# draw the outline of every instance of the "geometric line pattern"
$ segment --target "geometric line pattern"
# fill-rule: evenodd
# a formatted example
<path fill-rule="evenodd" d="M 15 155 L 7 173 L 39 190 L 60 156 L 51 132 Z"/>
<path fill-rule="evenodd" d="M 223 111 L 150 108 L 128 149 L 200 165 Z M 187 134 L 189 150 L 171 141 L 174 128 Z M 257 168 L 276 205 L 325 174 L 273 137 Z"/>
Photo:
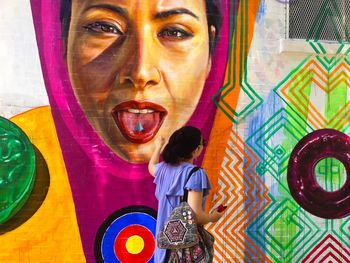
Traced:
<path fill-rule="evenodd" d="M 350 51 L 350 49 L 349 45 L 345 45 L 344 43 L 332 43 L 332 46 L 336 46 L 337 48 L 336 52 L 334 53 L 338 56 L 334 57 L 328 57 L 324 56 L 325 61 L 332 66 L 334 65 L 332 63 L 341 55 L 341 51 L 345 56 L 349 55 Z M 307 42 L 312 48 L 315 52 L 315 53 L 320 54 L 327 55 L 327 52 L 324 47 L 320 42 L 312 40 L 307 40 Z M 343 49 L 346 48 L 346 50 Z"/>
<path fill-rule="evenodd" d="M 304 61 L 275 88 L 275 92 L 292 108 L 303 118 L 307 119 L 308 123 L 315 129 L 330 128 L 341 130 L 350 122 L 350 101 L 348 98 L 348 90 L 350 86 L 349 78 L 350 66 L 349 60 L 344 56 L 337 58 L 329 59 L 325 56 L 316 56 L 315 58 L 311 58 Z M 333 108 L 330 108 L 329 102 L 333 102 Z M 310 97 L 311 93 L 314 96 Z"/>
<path fill-rule="evenodd" d="M 214 224 L 208 224 L 208 230 L 214 234 L 216 239 L 215 246 L 215 262 L 240 262 L 244 259 L 245 262 L 256 262 L 256 260 L 263 262 L 271 262 L 266 256 L 264 252 L 254 241 L 251 237 L 246 234 L 246 228 L 269 204 L 268 190 L 261 178 L 255 173 L 255 169 L 257 162 L 257 156 L 245 145 L 243 141 L 236 133 L 232 131 L 225 153 L 224 159 L 218 180 L 218 188 L 213 198 L 213 202 L 218 204 L 225 203 L 228 207 L 225 213 L 225 219 Z"/>
<path fill-rule="evenodd" d="M 346 15 L 341 12 L 339 6 L 341 3 L 337 4 L 338 0 L 324 0 L 321 6 L 320 10 L 318 14 L 314 20 L 312 25 L 308 33 L 308 39 L 312 39 L 316 41 L 320 39 L 323 32 L 325 31 L 332 32 L 334 35 L 336 40 L 341 43 L 343 42 L 347 42 L 350 40 L 349 35 L 344 18 Z"/>
<path fill-rule="evenodd" d="M 226 77 L 226 81 L 223 86 L 213 97 L 213 101 L 222 112 L 233 122 L 237 124 L 262 104 L 262 99 L 249 84 L 247 78 L 247 67 L 248 41 L 249 43 L 248 36 L 249 1 L 247 0 L 241 0 L 241 1 L 232 1 L 231 10 L 232 17 L 230 17 L 230 33 L 229 50 Z M 229 102 L 231 99 L 229 98 L 238 94 L 236 90 L 240 90 L 240 98 L 244 97 L 248 99 L 248 102 L 244 104 L 243 108 L 238 110 L 231 106 Z M 238 2 L 239 4 L 238 15 L 233 11 Z M 238 21 L 237 21 L 240 16 L 240 28 L 237 28 Z M 236 68 L 240 68 L 237 71 Z"/>
<path fill-rule="evenodd" d="M 312 218 L 307 215 L 290 197 L 283 200 L 277 200 L 272 199 L 271 205 L 255 220 L 251 224 L 248 228 L 247 231 L 251 238 L 264 247 L 268 254 L 273 260 L 275 262 L 301 262 L 295 259 L 304 257 L 305 251 L 305 247 L 318 241 L 323 234 L 321 228 L 316 224 Z"/>
<path fill-rule="evenodd" d="M 317 55 L 308 57 L 295 68 L 276 87 L 274 91 L 286 104 L 286 110 L 276 110 L 272 117 L 259 127 L 254 129 L 254 133 L 247 139 L 247 143 L 255 152 L 261 160 L 257 167 L 257 173 L 267 179 L 272 176 L 276 182 L 269 185 L 271 204 L 247 227 L 247 233 L 268 255 L 275 262 L 350 262 L 350 255 L 349 248 L 343 245 L 350 243 L 350 219 L 326 220 L 316 217 L 303 210 L 290 196 L 286 181 L 286 172 L 288 161 L 291 151 L 297 142 L 305 135 L 315 129 L 332 128 L 350 134 L 350 108 L 349 91 L 350 83 L 349 79 L 350 65 L 349 59 L 350 49 L 343 44 L 337 27 L 344 22 L 335 0 L 328 1 L 324 0 L 319 14 L 313 22 L 312 26 L 308 33 L 307 43 L 313 48 Z M 325 183 L 325 189 L 334 190 L 341 185 L 341 179 L 344 175 L 340 164 L 334 160 L 328 159 L 317 165 L 319 175 Z M 329 28 L 333 28 L 338 43 L 335 57 L 328 56 L 326 51 L 322 44 L 318 42 L 322 34 Z M 349 35 L 344 26 L 345 37 L 349 40 Z"/>
<path fill-rule="evenodd" d="M 331 128 L 339 130 L 349 134 L 350 130 L 349 119 L 350 103 L 348 98 L 349 80 L 349 69 L 350 64 L 348 58 L 342 55 L 331 57 L 324 55 L 318 55 L 315 57 L 308 57 L 297 67 L 275 88 L 275 92 L 284 100 L 288 108 L 292 108 L 295 113 L 302 119 L 311 125 L 312 129 Z M 338 239 L 346 244 L 350 241 L 347 233 L 349 233 L 349 220 L 324 220 L 319 218 L 315 218 L 318 224 L 323 225 L 322 230 L 314 231 L 311 236 L 312 240 L 311 242 L 307 227 L 303 230 L 305 237 L 302 244 L 303 249 L 294 248 L 294 252 L 290 255 L 285 249 L 289 250 L 288 246 L 281 250 L 279 257 L 288 262 L 300 262 L 305 256 L 304 262 L 350 262 L 347 253 L 341 254 L 342 249 L 337 248 L 332 245 L 326 246 L 327 253 L 320 254 L 319 251 L 312 256 L 311 252 L 306 258 L 305 254 L 310 252 L 311 248 L 316 246 L 321 247 L 320 242 L 314 243 L 319 239 L 328 231 L 331 231 Z M 326 182 L 326 189 L 330 190 L 334 189 L 333 185 L 328 185 L 331 178 L 331 183 L 339 184 L 342 177 L 340 170 L 332 164 L 328 167 L 326 161 L 318 166 L 321 172 L 327 170 L 327 173 L 323 175 L 322 181 Z M 276 251 L 276 247 L 281 249 L 285 243 L 280 243 L 270 237 L 267 234 L 264 241 L 270 245 L 265 249 L 270 253 Z M 324 54 L 326 53 L 321 43 L 309 41 L 308 43 L 318 52 Z M 300 229 L 296 224 L 292 230 L 289 230 L 287 239 L 293 239 Z M 302 213 L 306 216 L 313 217 L 302 209 L 297 209 L 295 215 Z M 278 182 L 281 189 L 285 180 Z M 337 52 L 340 52 L 343 47 L 341 44 Z M 333 174 L 335 167 L 339 174 Z M 290 134 L 284 137 L 289 138 Z M 307 128 L 307 133 L 311 130 Z M 328 172 L 331 168 L 332 173 Z M 272 200 L 278 197 L 274 196 Z M 345 53 L 349 53 L 348 49 Z"/>
<path fill-rule="evenodd" d="M 350 252 L 349 247 L 346 247 L 338 241 L 335 237 L 330 234 L 328 234 L 322 241 L 313 248 L 310 252 L 301 262 L 303 263 L 326 262 L 340 262 L 338 263 L 346 262 L 350 262 Z"/>
<path fill-rule="evenodd" d="M 345 218 L 340 220 L 336 220 L 338 221 L 336 226 L 332 226 L 332 234 L 338 238 L 342 243 L 346 244 L 350 244 L 350 217 Z"/>
<path fill-rule="evenodd" d="M 350 30 L 349 22 L 350 14 L 349 10 L 350 6 L 348 0 L 319 0 L 315 1 L 289 1 L 289 23 L 286 23 L 288 28 L 290 39 L 312 39 L 316 41 L 321 40 L 326 40 L 334 42 L 347 42 L 350 40 L 349 35 L 349 28 Z"/>
<path fill-rule="evenodd" d="M 338 160 L 334 158 L 325 158 L 318 162 L 316 166 L 315 167 L 315 176 L 317 180 L 321 187 L 327 191 L 331 191 L 329 192 L 335 191 L 339 189 L 344 185 L 346 177 L 346 171 L 344 166 L 343 163 Z"/>
<path fill-rule="evenodd" d="M 312 130 L 312 129 L 307 123 L 291 110 L 281 108 L 277 111 L 259 127 L 255 128 L 254 133 L 247 138 L 246 142 L 259 157 L 261 161 L 257 167 L 257 173 L 262 176 L 266 172 L 272 175 L 275 179 L 286 192 L 289 193 L 288 188 L 285 183 L 281 181 L 282 177 L 282 174 L 286 172 L 288 161 L 290 154 L 294 147 L 300 139 Z"/>

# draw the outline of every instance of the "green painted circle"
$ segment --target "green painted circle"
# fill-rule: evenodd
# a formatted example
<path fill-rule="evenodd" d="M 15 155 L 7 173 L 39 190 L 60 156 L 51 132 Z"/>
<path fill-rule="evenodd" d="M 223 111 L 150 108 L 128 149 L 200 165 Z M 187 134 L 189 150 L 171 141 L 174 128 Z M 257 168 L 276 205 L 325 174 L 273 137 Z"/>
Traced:
<path fill-rule="evenodd" d="M 23 206 L 27 200 L 33 188 L 35 179 L 36 161 L 35 153 L 32 145 L 25 133 L 16 125 L 10 121 L 0 116 L 0 224 L 6 221 L 16 214 Z"/>
<path fill-rule="evenodd" d="M 314 168 L 315 172 L 316 181 L 325 191 L 330 192 L 334 192 L 340 190 L 345 184 L 347 177 L 346 169 L 343 163 L 337 159 L 332 157 L 328 157 L 318 161 Z"/>

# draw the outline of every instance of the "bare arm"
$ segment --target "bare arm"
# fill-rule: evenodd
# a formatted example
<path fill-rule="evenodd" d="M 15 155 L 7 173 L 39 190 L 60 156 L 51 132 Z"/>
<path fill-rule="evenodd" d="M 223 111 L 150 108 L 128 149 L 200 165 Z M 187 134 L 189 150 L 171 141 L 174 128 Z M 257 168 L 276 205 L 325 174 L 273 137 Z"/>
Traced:
<path fill-rule="evenodd" d="M 203 210 L 202 206 L 203 192 L 199 192 L 190 190 L 188 193 L 188 203 L 193 210 L 196 216 L 198 224 L 202 225 L 206 224 L 210 222 L 215 222 L 219 220 L 223 215 L 225 213 L 221 212 L 221 213 L 216 211 L 216 210 L 211 213 L 207 213 Z"/>
<path fill-rule="evenodd" d="M 148 166 L 149 173 L 153 176 L 155 176 L 154 173 L 154 166 L 159 162 L 159 158 L 165 141 L 163 137 L 159 137 L 155 140 L 154 145 L 154 149 L 150 160 Z"/>

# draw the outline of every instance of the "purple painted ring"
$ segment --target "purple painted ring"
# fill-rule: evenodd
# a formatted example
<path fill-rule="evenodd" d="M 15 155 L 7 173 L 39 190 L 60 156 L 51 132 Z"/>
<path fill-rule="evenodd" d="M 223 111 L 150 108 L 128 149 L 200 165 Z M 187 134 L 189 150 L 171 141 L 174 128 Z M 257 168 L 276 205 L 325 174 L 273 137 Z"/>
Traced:
<path fill-rule="evenodd" d="M 317 182 L 315 174 L 315 167 L 318 162 L 325 158 L 335 158 L 342 162 L 348 175 L 350 170 L 350 137 L 343 133 L 332 129 L 322 129 L 313 132 L 307 135 L 300 140 L 292 151 L 291 156 L 289 160 L 287 178 L 288 184 L 291 194 L 298 204 L 307 211 L 316 216 L 323 218 L 331 219 L 342 218 L 350 215 L 350 180 L 348 176 L 344 185 L 338 190 L 333 192 L 329 192 L 322 188 Z"/>

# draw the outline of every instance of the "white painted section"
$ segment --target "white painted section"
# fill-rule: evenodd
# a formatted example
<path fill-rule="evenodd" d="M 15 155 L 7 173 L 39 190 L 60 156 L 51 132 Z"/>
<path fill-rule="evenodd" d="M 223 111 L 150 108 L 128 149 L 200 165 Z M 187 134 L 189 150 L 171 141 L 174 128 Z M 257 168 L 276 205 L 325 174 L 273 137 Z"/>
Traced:
<path fill-rule="evenodd" d="M 1 0 L 0 3 L 0 93 L 0 116 L 8 118 L 32 108 L 49 104 L 47 95 L 44 84 L 37 47 L 30 5 L 30 0 Z"/>
<path fill-rule="evenodd" d="M 311 45 L 306 42 L 305 39 L 280 39 L 280 53 L 300 53 L 317 54 L 315 50 L 313 49 Z M 341 55 L 345 54 L 348 49 L 350 48 L 350 44 L 343 44 L 343 46 L 339 53 L 338 51 L 341 45 L 340 43 L 331 41 L 318 41 L 318 43 L 322 44 L 322 46 L 325 50 L 327 55 L 335 55 L 337 54 Z"/>

